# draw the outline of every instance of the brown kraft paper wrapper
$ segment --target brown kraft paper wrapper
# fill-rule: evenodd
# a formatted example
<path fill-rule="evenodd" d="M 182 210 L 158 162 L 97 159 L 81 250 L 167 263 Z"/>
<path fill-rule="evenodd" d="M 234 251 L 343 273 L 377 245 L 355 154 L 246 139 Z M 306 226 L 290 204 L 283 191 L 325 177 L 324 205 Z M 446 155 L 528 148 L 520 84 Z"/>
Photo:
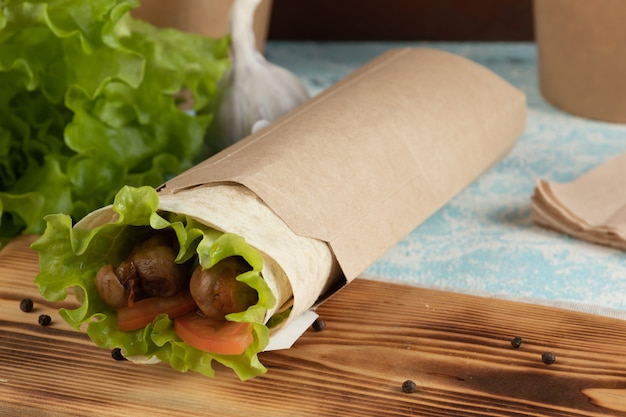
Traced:
<path fill-rule="evenodd" d="M 523 93 L 487 69 L 465 58 L 438 50 L 406 48 L 386 52 L 308 102 L 266 127 L 160 186 L 159 194 L 166 199 L 211 185 L 238 184 L 251 191 L 296 234 L 329 244 L 345 278 L 339 287 L 355 278 L 389 249 L 508 152 L 524 129 L 526 117 L 525 97 Z"/>
<path fill-rule="evenodd" d="M 625 50 L 626 26 L 623 19 L 626 14 L 626 3 L 622 0 L 534 0 L 535 31 L 538 53 L 540 88 L 545 99 L 555 106 L 572 114 L 599 120 L 622 123 L 626 121 L 626 60 Z"/>

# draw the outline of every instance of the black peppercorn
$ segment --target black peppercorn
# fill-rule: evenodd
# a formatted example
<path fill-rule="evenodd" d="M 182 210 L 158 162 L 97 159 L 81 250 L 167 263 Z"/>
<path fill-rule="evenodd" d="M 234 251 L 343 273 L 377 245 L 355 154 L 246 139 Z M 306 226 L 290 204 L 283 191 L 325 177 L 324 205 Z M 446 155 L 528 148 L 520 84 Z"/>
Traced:
<path fill-rule="evenodd" d="M 33 301 L 29 298 L 25 298 L 21 300 L 20 305 L 20 309 L 24 312 L 31 312 L 33 309 L 33 305 L 34 307 Z"/>
<path fill-rule="evenodd" d="M 322 319 L 318 318 L 313 322 L 312 327 L 315 331 L 323 331 L 326 327 L 326 322 Z"/>
<path fill-rule="evenodd" d="M 523 341 L 521 337 L 515 336 L 511 341 L 511 343 L 512 347 L 517 349 L 518 348 L 522 345 Z"/>
<path fill-rule="evenodd" d="M 43 314 L 38 317 L 38 323 L 43 326 L 47 326 L 51 324 L 52 321 L 50 316 L 46 314 Z"/>
<path fill-rule="evenodd" d="M 553 364 L 556 360 L 555 354 L 552 352 L 544 352 L 542 355 L 542 361 L 546 364 Z"/>
<path fill-rule="evenodd" d="M 123 354 L 120 348 L 115 348 L 111 350 L 111 355 L 113 359 L 119 361 L 124 360 L 126 359 Z"/>
<path fill-rule="evenodd" d="M 411 380 L 407 380 L 403 382 L 402 387 L 402 391 L 405 393 L 414 393 L 417 391 L 417 387 L 415 382 Z"/>

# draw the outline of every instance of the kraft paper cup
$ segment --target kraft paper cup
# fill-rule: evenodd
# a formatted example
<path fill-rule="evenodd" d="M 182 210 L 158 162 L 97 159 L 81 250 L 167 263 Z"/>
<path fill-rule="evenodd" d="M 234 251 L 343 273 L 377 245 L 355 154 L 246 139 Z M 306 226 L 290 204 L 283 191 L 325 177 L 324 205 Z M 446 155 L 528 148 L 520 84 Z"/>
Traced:
<path fill-rule="evenodd" d="M 538 55 L 540 90 L 545 99 L 556 107 L 575 115 L 605 121 L 621 123 L 626 122 L 626 25 L 623 21 L 626 17 L 626 0 L 534 0 L 535 31 Z"/>
<path fill-rule="evenodd" d="M 132 16 L 146 21 L 160 27 L 168 27 L 212 37 L 222 37 L 228 33 L 228 17 L 233 0 L 142 0 L 140 7 L 132 11 Z M 262 0 L 257 8 L 253 24 L 256 41 L 257 49 L 262 52 L 267 38 L 272 4 L 272 0 Z"/>

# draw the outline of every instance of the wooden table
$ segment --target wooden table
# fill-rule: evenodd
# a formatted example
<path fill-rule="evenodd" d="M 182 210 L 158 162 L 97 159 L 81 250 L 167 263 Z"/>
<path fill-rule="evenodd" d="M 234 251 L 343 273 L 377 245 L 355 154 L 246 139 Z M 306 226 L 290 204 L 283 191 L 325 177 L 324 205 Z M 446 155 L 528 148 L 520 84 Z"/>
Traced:
<path fill-rule="evenodd" d="M 242 383 L 229 369 L 219 369 L 214 380 L 194 373 L 180 373 L 165 365 L 139 365 L 112 359 L 109 351 L 95 347 L 84 334 L 71 331 L 55 312 L 60 305 L 44 302 L 32 281 L 38 270 L 36 254 L 29 249 L 29 238 L 18 238 L 0 251 L 0 416 L 271 416 L 626 416 L 626 322 L 547 307 L 357 279 L 317 310 L 328 325 L 323 332 L 307 331 L 290 350 L 262 353 L 259 358 L 270 370 L 264 375 Z M 19 309 L 21 298 L 32 297 L 36 310 L 26 314 Z M 547 366 L 540 358 L 544 351 L 554 351 L 557 362 Z M 36 322 L 41 313 L 51 314 L 54 323 L 46 328 Z M 416 393 L 404 393 L 401 386 L 408 378 L 416 383 Z M 523 344 L 515 350 L 509 341 L 515 336 L 523 337 Z"/>

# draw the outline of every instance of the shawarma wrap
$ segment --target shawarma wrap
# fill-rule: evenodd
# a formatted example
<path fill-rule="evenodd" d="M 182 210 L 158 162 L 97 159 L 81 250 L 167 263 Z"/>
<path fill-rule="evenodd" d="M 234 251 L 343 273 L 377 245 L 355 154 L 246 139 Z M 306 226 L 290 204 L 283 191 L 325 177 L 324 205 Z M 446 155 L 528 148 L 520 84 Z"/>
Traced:
<path fill-rule="evenodd" d="M 35 281 L 48 300 L 62 300 L 72 287 L 81 303 L 80 308 L 59 312 L 75 329 L 85 325 L 89 337 L 100 347 L 119 348 L 133 360 L 163 361 L 182 371 L 191 370 L 213 376 L 213 360 L 232 368 L 242 380 L 266 372 L 257 355 L 267 347 L 270 337 L 348 283 L 407 234 L 502 157 L 513 145 L 525 126 L 525 97 L 521 92 L 485 68 L 466 59 L 443 51 L 406 48 L 385 53 L 293 112 L 157 188 L 122 188 L 112 205 L 93 212 L 74 225 L 67 215 L 48 216 L 46 233 L 32 246 L 40 253 L 41 272 Z"/>

